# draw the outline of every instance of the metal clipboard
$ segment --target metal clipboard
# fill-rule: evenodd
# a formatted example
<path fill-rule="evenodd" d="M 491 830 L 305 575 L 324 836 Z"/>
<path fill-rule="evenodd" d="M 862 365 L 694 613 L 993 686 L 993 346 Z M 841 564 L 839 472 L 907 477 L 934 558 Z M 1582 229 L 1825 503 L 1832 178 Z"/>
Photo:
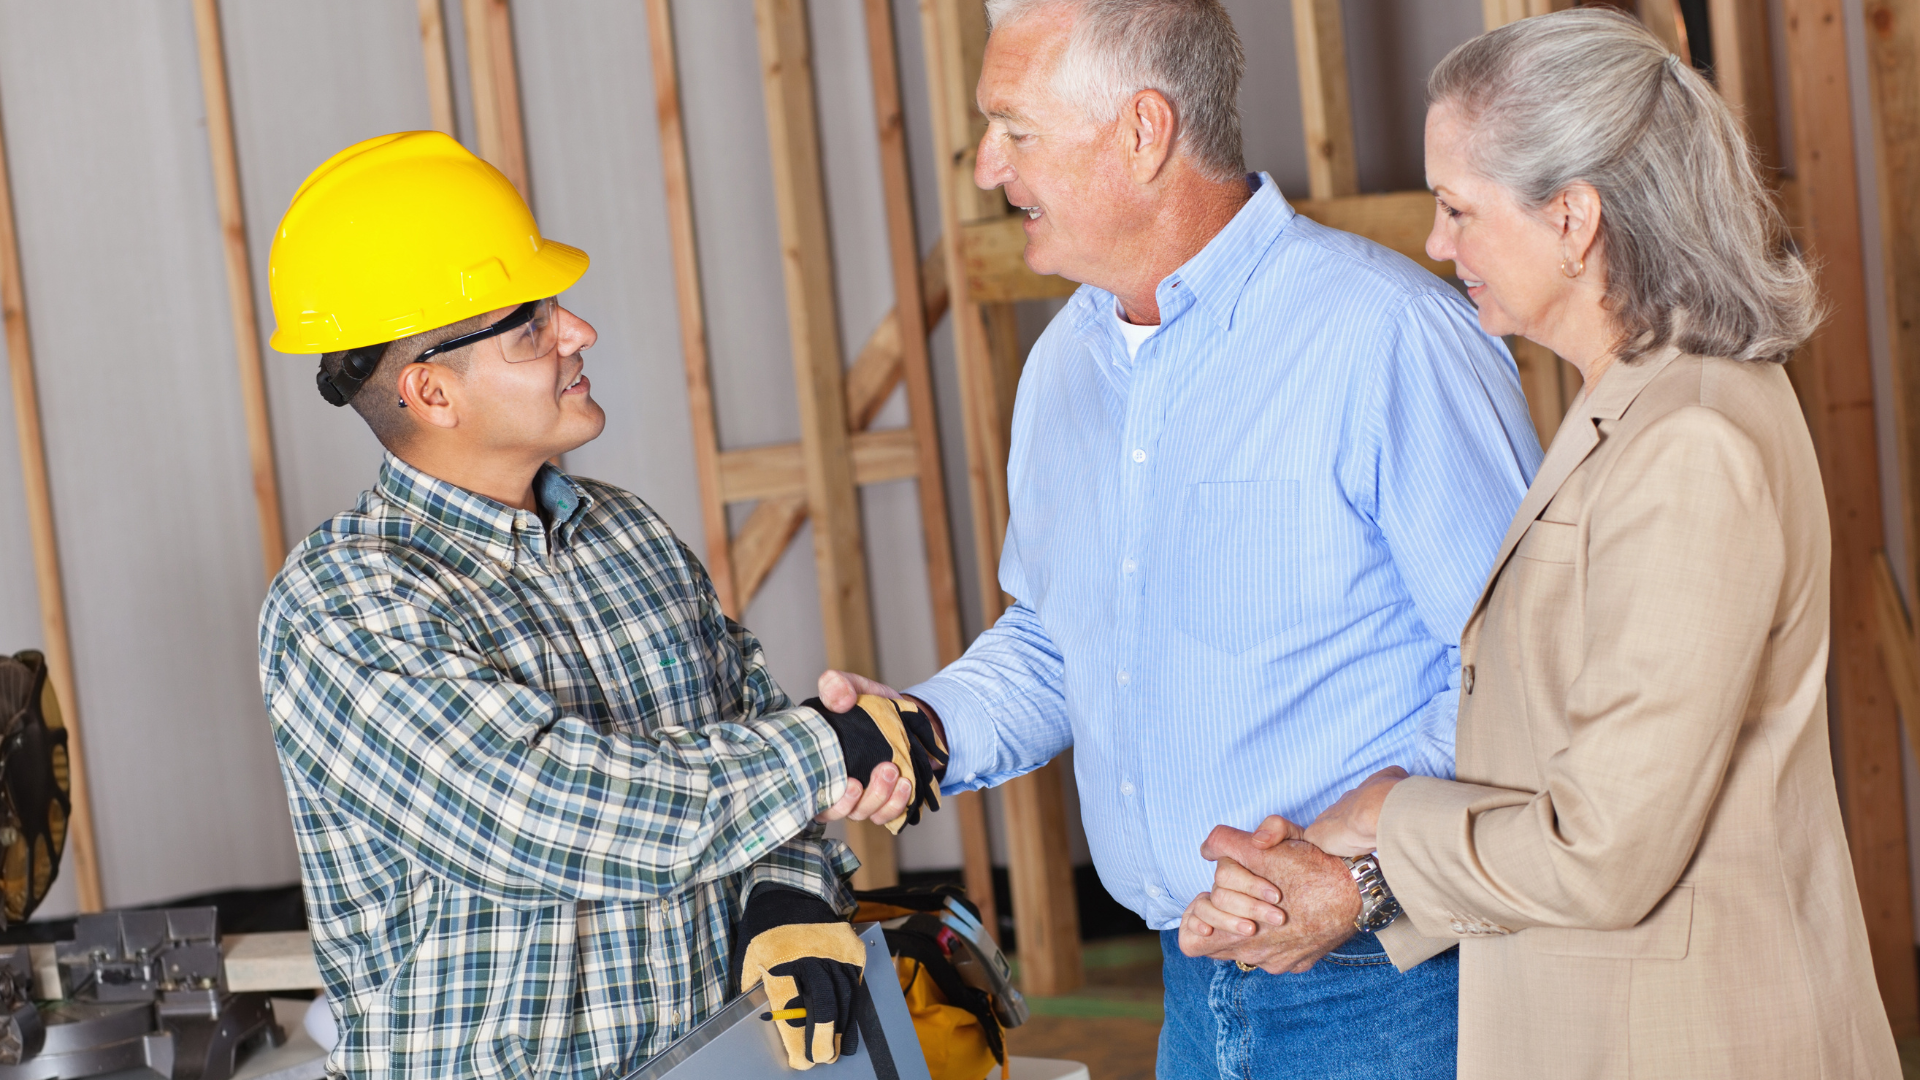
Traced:
<path fill-rule="evenodd" d="M 781 1080 L 801 1076 L 788 1065 L 785 1049 L 772 1023 L 759 1018 L 768 1008 L 764 987 L 759 987 L 739 997 L 623 1080 Z M 806 1080 L 931 1080 L 879 923 L 871 923 L 855 928 L 867 949 L 863 989 L 854 1009 L 858 1046 L 834 1063 L 817 1065 L 805 1073 Z"/>

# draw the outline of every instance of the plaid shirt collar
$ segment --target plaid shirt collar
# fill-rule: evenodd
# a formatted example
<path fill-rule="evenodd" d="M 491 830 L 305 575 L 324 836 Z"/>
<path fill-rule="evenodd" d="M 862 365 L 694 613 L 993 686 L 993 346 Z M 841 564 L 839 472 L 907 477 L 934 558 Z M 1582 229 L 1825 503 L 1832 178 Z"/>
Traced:
<path fill-rule="evenodd" d="M 550 552 L 564 549 L 594 501 L 590 493 L 553 465 L 543 465 L 532 484 L 545 517 L 512 507 L 425 473 L 388 451 L 384 456 L 375 491 L 403 512 L 429 523 L 493 561 L 512 565 L 518 550 L 534 561 L 543 561 Z"/>

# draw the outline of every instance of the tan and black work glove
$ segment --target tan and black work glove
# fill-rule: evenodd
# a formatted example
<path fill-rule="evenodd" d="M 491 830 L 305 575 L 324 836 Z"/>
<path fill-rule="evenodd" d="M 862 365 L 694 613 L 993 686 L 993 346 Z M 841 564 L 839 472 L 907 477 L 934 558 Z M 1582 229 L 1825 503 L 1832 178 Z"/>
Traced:
<path fill-rule="evenodd" d="M 848 778 L 868 784 L 873 768 L 891 760 L 914 788 L 906 813 L 884 824 L 891 833 L 898 834 L 906 825 L 919 823 L 921 805 L 939 809 L 938 787 L 949 757 L 935 735 L 930 719 L 911 702 L 863 694 L 850 711 L 834 713 L 817 697 L 802 703 L 818 712 L 839 736 Z"/>
<path fill-rule="evenodd" d="M 838 1060 L 844 1037 L 850 1052 L 855 1040 L 848 1035 L 853 1021 L 855 1000 L 863 975 L 866 949 L 849 922 L 818 897 L 791 889 L 764 885 L 754 890 L 736 931 L 732 965 L 733 984 L 743 993 L 764 982 L 771 1012 L 762 1017 L 776 1024 L 792 1068 L 799 1070 Z"/>

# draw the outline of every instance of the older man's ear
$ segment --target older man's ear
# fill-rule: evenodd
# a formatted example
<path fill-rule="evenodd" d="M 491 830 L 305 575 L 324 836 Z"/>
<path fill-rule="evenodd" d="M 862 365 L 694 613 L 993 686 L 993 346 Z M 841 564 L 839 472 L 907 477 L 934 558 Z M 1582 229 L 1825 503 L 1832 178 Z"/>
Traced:
<path fill-rule="evenodd" d="M 1127 140 L 1127 151 L 1131 177 L 1136 184 L 1151 184 L 1159 178 L 1172 156 L 1178 116 L 1159 90 L 1145 89 L 1136 92 L 1121 113 L 1121 133 Z"/>

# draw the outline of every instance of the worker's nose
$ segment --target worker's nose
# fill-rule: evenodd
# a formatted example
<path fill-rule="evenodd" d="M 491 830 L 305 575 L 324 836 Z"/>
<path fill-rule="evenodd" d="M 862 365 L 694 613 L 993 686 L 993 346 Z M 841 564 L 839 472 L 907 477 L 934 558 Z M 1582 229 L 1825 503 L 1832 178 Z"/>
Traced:
<path fill-rule="evenodd" d="M 597 331 L 587 322 L 562 306 L 559 310 L 560 318 L 560 353 L 564 356 L 571 356 L 594 345 L 597 340 Z"/>

